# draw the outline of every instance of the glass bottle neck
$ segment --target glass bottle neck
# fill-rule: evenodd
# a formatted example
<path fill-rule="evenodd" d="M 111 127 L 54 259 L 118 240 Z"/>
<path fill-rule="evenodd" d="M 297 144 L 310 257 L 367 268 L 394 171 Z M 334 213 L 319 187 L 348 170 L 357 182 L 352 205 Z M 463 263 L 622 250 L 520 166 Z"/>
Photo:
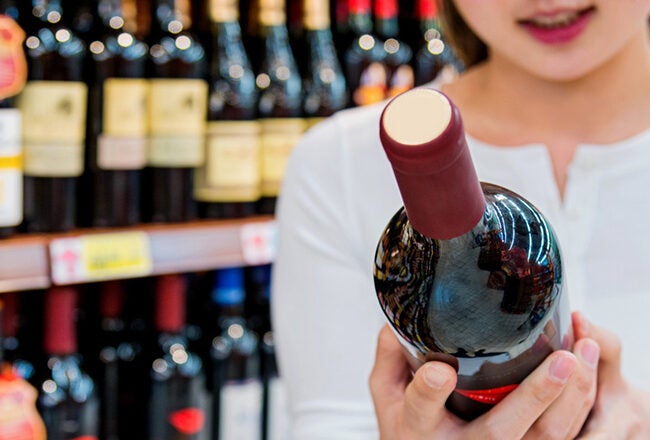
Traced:
<path fill-rule="evenodd" d="M 154 18 L 159 28 L 166 32 L 170 32 L 176 34 L 184 30 L 188 30 L 192 27 L 191 12 L 191 5 L 190 0 L 155 0 Z"/>
<path fill-rule="evenodd" d="M 399 27 L 398 20 L 396 16 L 392 17 L 376 19 L 375 28 L 378 35 L 384 38 L 388 38 L 395 37 L 399 34 Z"/>
<path fill-rule="evenodd" d="M 371 15 L 369 12 L 359 12 L 357 13 L 353 13 L 349 15 L 349 27 L 352 33 L 359 35 L 367 34 L 372 32 L 373 26 Z"/>

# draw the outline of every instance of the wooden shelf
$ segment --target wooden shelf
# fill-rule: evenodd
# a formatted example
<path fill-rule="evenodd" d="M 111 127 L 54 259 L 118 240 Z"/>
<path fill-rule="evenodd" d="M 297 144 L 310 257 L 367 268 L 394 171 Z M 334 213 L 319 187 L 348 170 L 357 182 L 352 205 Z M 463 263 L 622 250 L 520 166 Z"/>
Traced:
<path fill-rule="evenodd" d="M 176 224 L 141 225 L 134 227 L 106 229 L 82 229 L 60 234 L 31 234 L 0 240 L 0 293 L 23 290 L 44 289 L 53 284 L 70 284 L 95 281 L 92 277 L 88 279 L 83 277 L 67 282 L 57 282 L 58 278 L 53 276 L 53 268 L 57 263 L 57 257 L 52 255 L 52 244 L 82 243 L 89 238 L 105 238 L 109 240 L 123 233 L 140 232 L 147 244 L 147 269 L 143 276 L 211 270 L 225 267 L 269 263 L 275 255 L 276 222 L 270 215 L 238 220 L 205 220 Z M 117 279 L 134 277 L 126 273 L 105 274 L 103 279 Z"/>

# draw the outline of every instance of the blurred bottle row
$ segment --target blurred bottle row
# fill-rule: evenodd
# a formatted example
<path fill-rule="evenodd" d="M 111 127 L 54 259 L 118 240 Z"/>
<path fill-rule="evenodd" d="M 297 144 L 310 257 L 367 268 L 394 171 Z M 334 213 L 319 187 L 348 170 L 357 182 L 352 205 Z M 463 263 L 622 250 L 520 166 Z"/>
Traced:
<path fill-rule="evenodd" d="M 319 120 L 347 107 L 373 103 L 433 79 L 445 67 L 460 68 L 443 41 L 436 17 L 435 0 L 337 0 L 241 0 L 20 0 L 0 0 L 0 234 L 65 231 L 78 227 L 109 227 L 151 222 L 181 222 L 201 218 L 233 218 L 273 213 L 288 155 L 304 131 Z"/>
<path fill-rule="evenodd" d="M 23 419 L 11 416 L 8 393 L 3 393 L 4 378 L 13 375 L 30 383 L 38 392 L 35 403 L 49 440 L 88 439 L 116 440 L 135 439 L 210 439 L 233 440 L 286 439 L 288 426 L 283 388 L 277 373 L 268 309 L 270 266 L 224 268 L 215 272 L 183 275 L 168 275 L 144 279 L 52 288 L 44 292 L 2 294 L 2 335 L 0 345 L 4 366 L 0 371 L 0 405 L 7 417 L 0 416 L 0 438 L 45 438 L 36 435 L 8 437 L 2 435 Z"/>

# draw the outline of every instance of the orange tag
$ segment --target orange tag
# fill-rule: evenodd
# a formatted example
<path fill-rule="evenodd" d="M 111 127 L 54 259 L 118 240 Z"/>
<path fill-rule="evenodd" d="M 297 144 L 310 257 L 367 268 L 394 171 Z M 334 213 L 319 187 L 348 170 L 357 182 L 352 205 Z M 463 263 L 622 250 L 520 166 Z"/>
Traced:
<path fill-rule="evenodd" d="M 46 435 L 45 426 L 37 411 L 36 406 L 37 392 L 34 388 L 21 378 L 15 375 L 8 370 L 0 373 L 0 440 L 46 440 Z"/>
<path fill-rule="evenodd" d="M 27 76 L 27 67 L 25 55 L 22 46 L 25 37 L 25 33 L 17 23 L 11 18 L 0 14 L 0 100 L 17 94 L 21 91 L 25 84 Z"/>

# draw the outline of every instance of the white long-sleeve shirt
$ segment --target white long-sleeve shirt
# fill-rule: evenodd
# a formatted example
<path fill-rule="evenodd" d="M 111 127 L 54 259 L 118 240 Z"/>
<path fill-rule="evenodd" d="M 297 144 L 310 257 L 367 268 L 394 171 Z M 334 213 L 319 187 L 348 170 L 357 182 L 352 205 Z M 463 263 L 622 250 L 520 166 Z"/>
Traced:
<path fill-rule="evenodd" d="M 293 153 L 288 166 L 278 210 L 280 230 L 279 252 L 273 275 L 272 309 L 281 373 L 287 385 L 295 440 L 377 439 L 376 421 L 367 382 L 373 364 L 377 333 L 385 321 L 373 288 L 372 269 L 377 242 L 388 221 L 402 204 L 394 176 L 378 138 L 378 122 L 383 105 L 340 112 L 308 132 Z M 623 373 L 629 381 L 650 391 L 650 128 L 643 133 L 613 145 L 579 145 L 570 168 L 563 201 L 560 196 L 546 146 L 539 144 L 511 147 L 494 147 L 468 137 L 468 141 L 480 180 L 504 186 L 527 198 L 543 212 L 555 229 L 563 254 L 571 308 L 582 310 L 594 323 L 611 329 L 623 339 Z"/>

